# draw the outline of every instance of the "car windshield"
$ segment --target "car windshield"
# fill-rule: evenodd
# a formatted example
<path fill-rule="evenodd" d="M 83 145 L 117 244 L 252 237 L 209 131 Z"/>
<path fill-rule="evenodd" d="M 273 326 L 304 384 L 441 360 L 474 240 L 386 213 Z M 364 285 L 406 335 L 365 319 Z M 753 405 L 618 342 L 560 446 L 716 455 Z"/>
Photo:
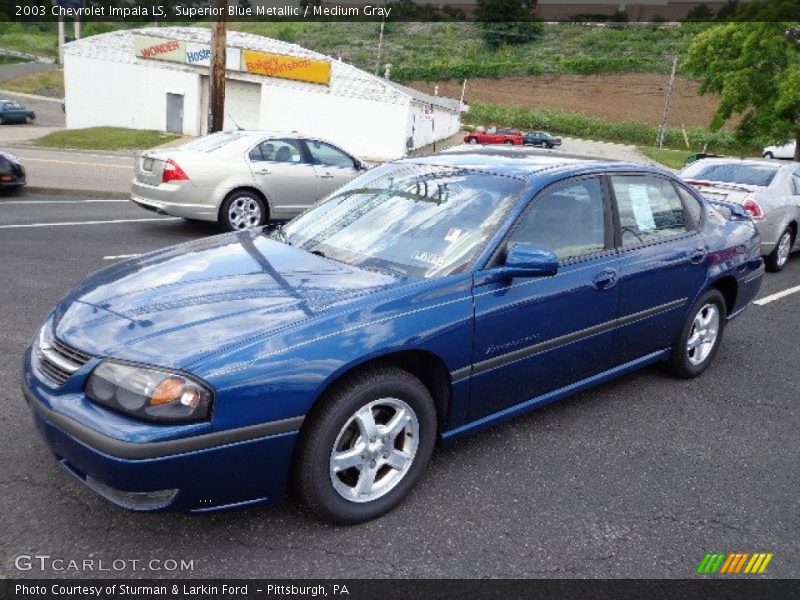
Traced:
<path fill-rule="evenodd" d="M 214 133 L 204 137 L 199 138 L 181 146 L 181 149 L 202 152 L 211 152 L 220 148 L 230 143 L 243 137 L 246 133 L 239 131 L 232 132 L 222 132 Z"/>
<path fill-rule="evenodd" d="M 740 184 L 766 187 L 770 185 L 779 168 L 768 165 L 759 165 L 736 163 L 717 163 L 711 164 L 693 163 L 680 172 L 680 176 L 686 179 L 690 179 Z"/>
<path fill-rule="evenodd" d="M 404 276 L 429 278 L 463 271 L 471 264 L 522 191 L 526 181 L 521 179 L 456 168 L 402 164 L 391 164 L 379 167 L 358 178 L 287 225 L 281 237 L 288 243 L 335 260 L 363 268 L 387 271 Z"/>

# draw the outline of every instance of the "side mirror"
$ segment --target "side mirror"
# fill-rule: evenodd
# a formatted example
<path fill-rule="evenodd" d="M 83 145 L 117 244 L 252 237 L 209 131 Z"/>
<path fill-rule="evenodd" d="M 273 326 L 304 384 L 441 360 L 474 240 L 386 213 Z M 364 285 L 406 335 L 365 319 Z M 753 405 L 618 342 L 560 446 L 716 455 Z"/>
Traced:
<path fill-rule="evenodd" d="M 360 171 L 364 171 L 368 170 L 368 166 L 363 162 L 359 159 L 355 158 L 354 161 L 354 165 L 356 170 Z"/>
<path fill-rule="evenodd" d="M 526 243 L 518 243 L 508 248 L 503 265 L 486 272 L 487 281 L 495 281 L 508 280 L 519 277 L 554 276 L 558 270 L 558 259 L 553 252 Z"/>

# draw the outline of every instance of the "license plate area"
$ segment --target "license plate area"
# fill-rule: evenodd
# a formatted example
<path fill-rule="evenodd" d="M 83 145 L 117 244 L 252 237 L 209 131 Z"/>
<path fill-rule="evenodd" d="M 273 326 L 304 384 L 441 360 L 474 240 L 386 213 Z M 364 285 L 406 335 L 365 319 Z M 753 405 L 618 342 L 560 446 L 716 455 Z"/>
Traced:
<path fill-rule="evenodd" d="M 144 171 L 151 172 L 153 167 L 154 162 L 154 158 L 144 158 L 142 162 L 142 170 Z"/>

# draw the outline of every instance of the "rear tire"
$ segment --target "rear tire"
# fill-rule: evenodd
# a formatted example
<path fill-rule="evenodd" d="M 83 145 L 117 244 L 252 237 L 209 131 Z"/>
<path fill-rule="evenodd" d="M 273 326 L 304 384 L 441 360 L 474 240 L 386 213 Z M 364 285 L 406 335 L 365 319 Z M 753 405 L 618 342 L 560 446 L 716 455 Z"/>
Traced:
<path fill-rule="evenodd" d="M 424 472 L 433 451 L 437 426 L 436 410 L 430 392 L 416 377 L 395 366 L 373 368 L 348 376 L 335 385 L 307 418 L 299 441 L 293 472 L 296 487 L 303 502 L 321 519 L 343 524 L 352 524 L 376 518 L 395 508 L 408 494 Z"/>
<path fill-rule="evenodd" d="M 470 137 L 468 138 L 467 139 L 467 143 L 470 144 L 477 144 L 477 139 L 474 137 Z"/>
<path fill-rule="evenodd" d="M 695 378 L 705 371 L 714 359 L 723 337 L 727 312 L 724 298 L 718 290 L 710 289 L 699 298 L 690 311 L 686 322 L 680 336 L 673 346 L 671 355 L 667 367 L 675 375 L 682 378 Z"/>
<path fill-rule="evenodd" d="M 511 140 L 507 140 L 503 143 L 506 145 L 512 145 L 515 143 Z"/>
<path fill-rule="evenodd" d="M 765 154 L 764 152 L 763 158 L 768 159 L 773 159 L 774 157 L 773 153 L 771 152 L 766 152 Z"/>
<path fill-rule="evenodd" d="M 772 252 L 765 258 L 765 267 L 767 271 L 774 272 L 778 272 L 782 270 L 788 261 L 789 255 L 794 244 L 794 233 L 790 227 L 787 227 L 780 236 L 776 245 Z"/>
<path fill-rule="evenodd" d="M 244 230 L 262 226 L 267 223 L 269 217 L 267 204 L 257 193 L 247 190 L 241 190 L 230 193 L 221 206 L 218 221 L 221 228 L 225 231 L 231 231 Z"/>

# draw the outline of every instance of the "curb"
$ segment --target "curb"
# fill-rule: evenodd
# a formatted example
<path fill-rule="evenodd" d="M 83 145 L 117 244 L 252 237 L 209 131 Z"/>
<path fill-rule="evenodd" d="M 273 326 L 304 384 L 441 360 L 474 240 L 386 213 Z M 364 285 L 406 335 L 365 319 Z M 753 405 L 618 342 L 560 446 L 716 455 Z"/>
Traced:
<path fill-rule="evenodd" d="M 92 199 L 124 199 L 126 200 L 130 198 L 130 192 L 107 191 L 97 190 L 85 190 L 75 189 L 55 188 L 35 186 L 26 186 L 21 191 L 23 196 L 36 194 L 70 196 Z"/>
<path fill-rule="evenodd" d="M 45 96 L 2 89 L 0 87 L 0 94 L 9 95 L 13 95 L 29 99 L 37 100 L 42 101 L 46 101 L 60 104 L 63 100 L 61 98 L 57 98 Z"/>

